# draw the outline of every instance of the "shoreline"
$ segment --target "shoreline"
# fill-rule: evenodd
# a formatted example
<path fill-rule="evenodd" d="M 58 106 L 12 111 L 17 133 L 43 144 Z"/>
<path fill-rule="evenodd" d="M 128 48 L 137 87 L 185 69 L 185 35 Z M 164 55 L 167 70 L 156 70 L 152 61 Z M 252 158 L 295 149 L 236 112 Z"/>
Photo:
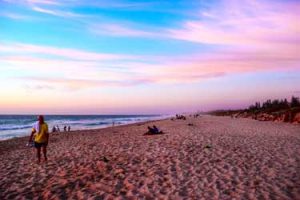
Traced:
<path fill-rule="evenodd" d="M 153 119 L 142 121 L 144 120 L 132 122 L 121 124 L 115 124 L 114 126 L 111 124 L 103 125 L 103 127 L 89 128 L 77 129 L 69 131 L 66 131 L 54 132 L 57 133 L 76 132 L 79 131 L 89 131 L 101 129 L 105 129 L 105 128 L 121 126 L 134 124 L 139 123 L 161 120 L 169 119 L 171 117 L 169 116 L 164 116 L 166 117 L 160 116 L 163 118 L 157 119 Z M 27 134 L 23 134 L 19 136 L 15 136 L 10 138 L 2 139 L 0 137 L 0 142 L 3 141 L 25 137 L 28 137 L 26 136 L 30 135 L 30 127 Z M 53 134 L 50 129 L 52 127 L 49 127 L 50 134 Z M 89 116 L 88 114 L 87 116 Z M 1 134 L 1 130 L 0 132 Z M 46 122 L 47 124 L 47 121 Z"/>
<path fill-rule="evenodd" d="M 167 119 L 143 122 L 87 131 L 61 132 L 50 136 L 47 163 L 35 164 L 35 152 L 34 148 L 25 147 L 28 137 L 0 141 L 0 178 L 0 199 L 23 198 L 30 199 L 34 197 L 66 199 L 98 199 L 181 199 L 185 198 L 198 199 L 257 199 L 261 198 L 272 199 L 296 199 L 300 194 L 299 183 L 300 185 L 300 126 L 285 123 L 261 122 L 250 119 L 232 119 L 228 117 L 206 116 L 195 118 L 189 117 L 185 120 L 173 120 Z M 147 126 L 154 124 L 166 133 L 158 135 L 143 135 L 147 130 Z"/>
<path fill-rule="evenodd" d="M 109 126 L 101 128 L 89 129 L 80 130 L 76 130 L 56 132 L 52 133 L 54 132 L 49 133 L 50 135 L 50 143 L 53 136 L 57 137 L 61 136 L 65 137 L 71 134 L 76 134 L 80 135 L 85 134 L 95 134 L 95 133 L 107 131 L 112 133 L 114 132 L 113 129 L 116 128 L 128 128 L 136 126 L 141 126 L 147 123 L 153 123 L 157 122 L 170 120 L 170 118 L 165 118 L 167 119 L 148 120 L 150 121 L 137 122 L 126 124 L 122 124 L 114 126 Z M 30 148 L 34 149 L 34 147 L 27 147 L 26 145 L 30 136 L 30 133 L 28 133 L 28 135 L 17 137 L 15 137 L 3 140 L 0 140 L 0 152 L 4 149 L 1 149 L 1 143 L 19 143 L 21 142 L 25 144 L 23 146 L 26 148 Z"/>

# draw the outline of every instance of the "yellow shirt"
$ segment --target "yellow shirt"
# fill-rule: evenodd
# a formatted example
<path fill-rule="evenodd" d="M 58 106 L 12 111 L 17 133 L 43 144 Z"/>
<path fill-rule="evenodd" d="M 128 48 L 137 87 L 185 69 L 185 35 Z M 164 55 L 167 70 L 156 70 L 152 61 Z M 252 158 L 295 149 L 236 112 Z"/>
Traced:
<path fill-rule="evenodd" d="M 34 141 L 38 143 L 42 143 L 47 142 L 48 127 L 49 126 L 45 123 L 41 125 L 39 125 L 38 123 L 33 127 L 33 131 L 37 132 L 35 134 Z"/>

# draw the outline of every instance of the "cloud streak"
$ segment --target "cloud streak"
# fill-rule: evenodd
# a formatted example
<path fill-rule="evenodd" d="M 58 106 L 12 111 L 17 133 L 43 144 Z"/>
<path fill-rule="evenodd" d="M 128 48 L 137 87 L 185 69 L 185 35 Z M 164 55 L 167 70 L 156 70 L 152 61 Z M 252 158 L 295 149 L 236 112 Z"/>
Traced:
<path fill-rule="evenodd" d="M 25 2 L 29 4 L 33 4 L 46 5 L 63 5 L 60 3 L 64 1 L 50 0 L 26 0 Z"/>
<path fill-rule="evenodd" d="M 117 54 L 99 53 L 93 52 L 75 49 L 67 48 L 60 48 L 49 46 L 34 45 L 30 44 L 18 43 L 12 43 L 8 44 L 4 43 L 1 44 L 0 49 L 0 53 L 13 53 L 14 55 L 23 54 L 35 54 L 50 55 L 54 56 L 67 58 L 75 60 L 87 60 L 94 61 L 107 60 L 128 59 L 132 59 L 135 57 L 128 55 Z"/>
<path fill-rule="evenodd" d="M 55 9 L 44 8 L 36 6 L 32 6 L 31 8 L 32 10 L 40 13 L 47 14 L 59 17 L 63 17 L 67 18 L 74 17 L 80 17 L 81 15 L 73 13 L 74 12 L 68 12 Z"/>
<path fill-rule="evenodd" d="M 31 17 L 26 15 L 10 12 L 1 12 L 0 15 L 0 17 L 4 17 L 9 18 L 15 20 L 29 20 L 34 18 Z"/>
<path fill-rule="evenodd" d="M 100 23 L 96 24 L 93 24 L 88 26 L 89 31 L 92 33 L 102 35 L 106 35 L 120 37 L 133 37 L 154 38 L 158 38 L 162 36 L 157 33 L 153 32 L 127 26 L 122 25 L 117 23 L 103 24 L 98 24 Z"/>
<path fill-rule="evenodd" d="M 35 85 L 34 88 L 51 89 L 55 88 L 58 89 L 62 88 L 64 89 L 71 90 L 75 90 L 91 88 L 108 87 L 125 87 L 134 86 L 140 84 L 145 84 L 151 82 L 151 80 L 142 79 L 138 79 L 134 80 L 135 79 L 125 80 L 100 80 L 86 79 L 64 78 L 60 78 L 38 77 L 21 77 L 23 78 L 19 78 L 19 79 L 31 82 Z"/>

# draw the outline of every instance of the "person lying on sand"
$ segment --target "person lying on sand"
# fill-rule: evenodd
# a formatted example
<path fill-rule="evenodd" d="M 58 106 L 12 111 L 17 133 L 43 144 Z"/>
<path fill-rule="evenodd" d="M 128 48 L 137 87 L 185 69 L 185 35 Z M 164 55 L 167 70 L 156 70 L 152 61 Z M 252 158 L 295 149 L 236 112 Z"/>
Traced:
<path fill-rule="evenodd" d="M 44 122 L 44 118 L 41 114 L 39 117 L 38 115 L 38 122 L 35 123 L 32 129 L 31 135 L 29 139 L 29 143 L 32 142 L 34 136 L 34 147 L 36 148 L 37 152 L 37 157 L 38 161 L 36 162 L 40 163 L 41 159 L 41 148 L 43 149 L 43 153 L 45 161 L 47 161 L 47 148 L 49 137 L 48 127 L 47 123 Z"/>
<path fill-rule="evenodd" d="M 148 126 L 147 129 L 148 127 L 148 132 L 145 134 L 161 134 L 164 132 L 160 130 L 154 125 L 153 126 L 153 127 Z"/>

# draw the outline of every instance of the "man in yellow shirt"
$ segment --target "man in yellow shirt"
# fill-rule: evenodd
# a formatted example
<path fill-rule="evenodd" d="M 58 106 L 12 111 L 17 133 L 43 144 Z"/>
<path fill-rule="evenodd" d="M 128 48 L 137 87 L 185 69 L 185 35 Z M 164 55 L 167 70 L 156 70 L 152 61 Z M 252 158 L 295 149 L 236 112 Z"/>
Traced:
<path fill-rule="evenodd" d="M 41 149 L 42 147 L 45 161 L 47 161 L 47 148 L 49 137 L 48 125 L 44 122 L 44 118 L 41 114 L 39 117 L 38 115 L 38 122 L 33 126 L 31 135 L 29 141 L 30 143 L 32 140 L 34 136 L 34 145 L 37 150 L 37 153 L 38 163 L 40 163 L 41 157 Z"/>

